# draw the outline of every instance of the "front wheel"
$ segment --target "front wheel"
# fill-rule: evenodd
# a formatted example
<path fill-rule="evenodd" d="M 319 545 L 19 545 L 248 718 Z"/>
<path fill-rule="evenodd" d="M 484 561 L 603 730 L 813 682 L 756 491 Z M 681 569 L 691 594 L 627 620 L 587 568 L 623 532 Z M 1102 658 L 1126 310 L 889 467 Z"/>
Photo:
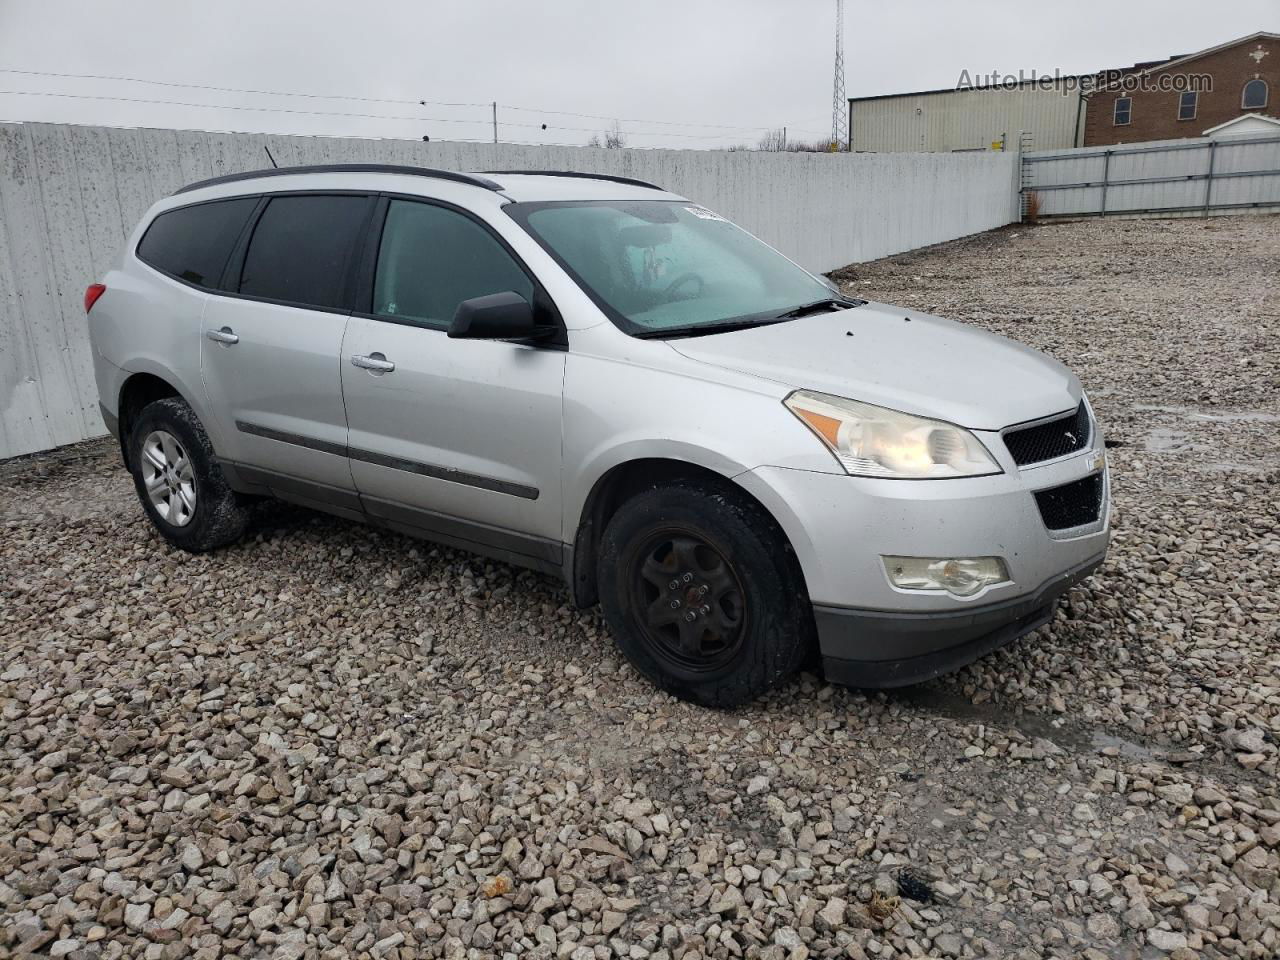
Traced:
<path fill-rule="evenodd" d="M 812 614 L 797 563 L 774 520 L 744 496 L 707 484 L 687 482 L 650 489 L 625 502 L 608 524 L 602 540 L 597 574 L 604 615 L 621 649 L 636 668 L 663 689 L 685 700 L 713 707 L 732 707 L 749 701 L 782 683 L 798 669 L 815 642 Z"/>

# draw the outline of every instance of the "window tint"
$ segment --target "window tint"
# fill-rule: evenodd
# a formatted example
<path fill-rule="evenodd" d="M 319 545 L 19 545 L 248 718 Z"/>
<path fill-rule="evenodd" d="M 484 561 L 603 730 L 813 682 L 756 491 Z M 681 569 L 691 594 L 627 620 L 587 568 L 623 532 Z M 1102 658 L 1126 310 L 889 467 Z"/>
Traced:
<path fill-rule="evenodd" d="M 343 307 L 347 263 L 369 203 L 366 197 L 309 195 L 305 196 L 283 196 L 272 198 L 253 231 L 242 270 L 239 292 L 253 296 L 319 307 Z"/>
<path fill-rule="evenodd" d="M 374 315 L 401 318 L 444 329 L 450 323 L 460 302 L 481 296 L 513 290 L 532 302 L 533 286 L 530 279 L 500 243 L 489 231 L 468 217 L 450 209 L 426 203 L 391 200 L 382 235 L 374 285 L 373 310 Z"/>
<path fill-rule="evenodd" d="M 1248 82 L 1243 89 L 1242 104 L 1242 109 L 1257 109 L 1266 107 L 1268 100 L 1268 86 L 1265 80 L 1255 79 Z"/>
<path fill-rule="evenodd" d="M 1114 116 L 1113 123 L 1116 125 L 1125 125 L 1131 123 L 1132 99 L 1128 97 L 1123 97 L 1115 99 L 1114 106 Z"/>
<path fill-rule="evenodd" d="M 1180 97 L 1178 117 L 1179 120 L 1191 120 L 1196 118 L 1198 94 L 1195 92 L 1183 92 Z"/>
<path fill-rule="evenodd" d="M 137 249 L 138 257 L 155 268 L 174 277 L 211 290 L 216 287 L 239 234 L 258 200 L 254 197 L 237 199 L 205 203 L 169 211 L 156 217 L 147 230 Z"/>

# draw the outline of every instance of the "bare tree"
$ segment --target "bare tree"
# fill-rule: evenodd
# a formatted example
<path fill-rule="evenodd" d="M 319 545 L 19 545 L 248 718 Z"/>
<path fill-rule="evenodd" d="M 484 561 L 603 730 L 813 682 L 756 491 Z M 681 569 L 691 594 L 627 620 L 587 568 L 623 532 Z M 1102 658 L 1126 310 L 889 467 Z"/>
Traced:
<path fill-rule="evenodd" d="M 590 147 L 602 147 L 608 149 L 620 149 L 626 146 L 625 136 L 618 121 L 614 121 L 612 127 L 599 134 L 592 134 L 586 145 Z"/>
<path fill-rule="evenodd" d="M 828 141 L 821 141 L 805 142 L 795 141 L 788 143 L 788 150 L 792 152 L 821 153 L 832 152 L 831 145 Z"/>
<path fill-rule="evenodd" d="M 763 152 L 830 152 L 831 146 L 827 141 L 807 142 L 788 137 L 786 127 L 769 130 L 761 137 L 754 148 L 738 148 L 742 149 L 753 149 Z"/>
<path fill-rule="evenodd" d="M 757 149 L 766 152 L 779 152 L 786 151 L 788 147 L 785 128 L 778 128 L 770 130 L 762 136 L 758 142 Z"/>
<path fill-rule="evenodd" d="M 608 149 L 619 149 L 626 146 L 625 138 L 620 126 L 619 122 L 615 120 L 611 128 L 604 132 L 604 147 Z"/>
<path fill-rule="evenodd" d="M 754 145 L 747 143 L 740 143 L 718 148 L 733 152 L 808 152 L 815 153 L 830 152 L 833 146 L 827 141 L 806 142 L 789 138 L 785 126 L 767 131 Z M 611 128 L 598 134 L 592 134 L 587 142 L 587 146 L 614 149 L 625 148 L 626 138 L 619 122 L 615 121 Z"/>

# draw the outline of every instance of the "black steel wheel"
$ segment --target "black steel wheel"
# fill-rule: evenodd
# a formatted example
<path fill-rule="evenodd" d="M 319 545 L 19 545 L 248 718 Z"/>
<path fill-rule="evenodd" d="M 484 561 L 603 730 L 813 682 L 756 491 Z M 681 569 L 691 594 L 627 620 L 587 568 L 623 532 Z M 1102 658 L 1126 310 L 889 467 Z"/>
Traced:
<path fill-rule="evenodd" d="M 719 549 L 696 530 L 674 527 L 637 542 L 624 561 L 631 569 L 631 609 L 657 655 L 678 669 L 703 672 L 717 669 L 740 653 L 747 614 L 746 596 L 735 570 Z"/>
<path fill-rule="evenodd" d="M 687 700 L 708 706 L 727 707 L 751 701 L 793 675 L 816 642 L 813 619 L 799 566 L 781 530 L 762 508 L 727 483 L 683 481 L 645 490 L 623 503 L 607 524 L 598 555 L 597 579 L 604 613 L 617 643 L 634 666 L 661 688 Z"/>

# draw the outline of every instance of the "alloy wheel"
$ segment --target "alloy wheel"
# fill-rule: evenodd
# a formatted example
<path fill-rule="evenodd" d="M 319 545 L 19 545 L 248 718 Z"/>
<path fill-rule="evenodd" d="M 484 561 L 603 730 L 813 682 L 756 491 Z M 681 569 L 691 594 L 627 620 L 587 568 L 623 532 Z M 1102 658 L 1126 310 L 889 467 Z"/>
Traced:
<path fill-rule="evenodd" d="M 191 521 L 195 513 L 197 493 L 194 474 L 190 458 L 178 439 L 167 431 L 157 430 L 148 434 L 142 445 L 140 461 L 144 488 L 151 503 L 160 517 L 173 526 L 182 527 Z"/>

